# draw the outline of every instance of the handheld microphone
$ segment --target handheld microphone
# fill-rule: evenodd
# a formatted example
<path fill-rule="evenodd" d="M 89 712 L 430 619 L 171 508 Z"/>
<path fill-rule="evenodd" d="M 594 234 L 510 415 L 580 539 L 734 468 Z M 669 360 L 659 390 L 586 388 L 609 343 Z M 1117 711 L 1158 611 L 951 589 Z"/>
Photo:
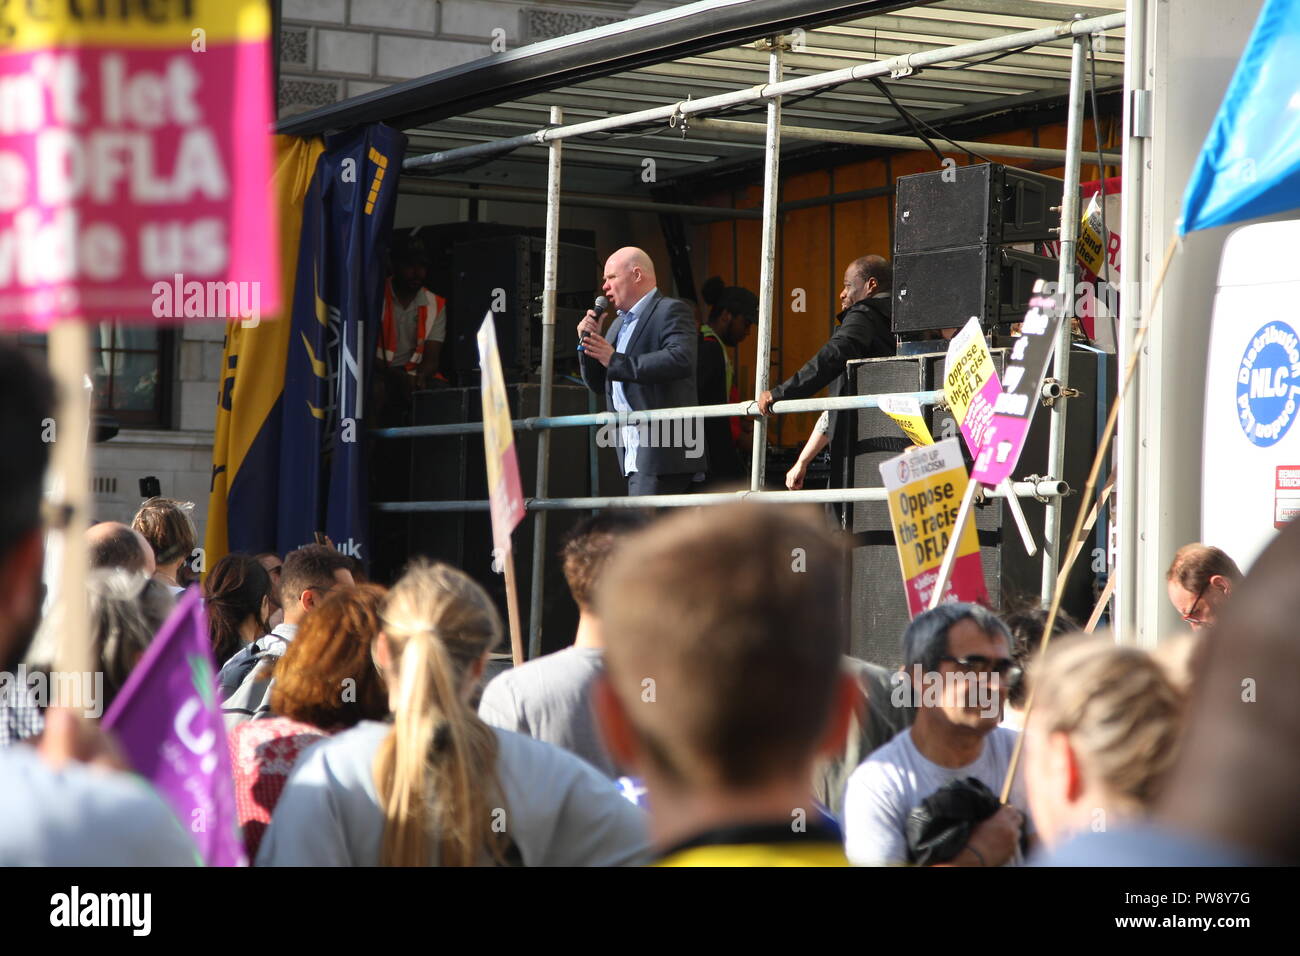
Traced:
<path fill-rule="evenodd" d="M 592 309 L 596 314 L 598 318 L 608 309 L 609 305 L 608 299 L 603 294 L 595 299 Z M 577 350 L 582 351 L 582 344 L 589 333 L 585 331 L 580 335 L 580 341 Z"/>

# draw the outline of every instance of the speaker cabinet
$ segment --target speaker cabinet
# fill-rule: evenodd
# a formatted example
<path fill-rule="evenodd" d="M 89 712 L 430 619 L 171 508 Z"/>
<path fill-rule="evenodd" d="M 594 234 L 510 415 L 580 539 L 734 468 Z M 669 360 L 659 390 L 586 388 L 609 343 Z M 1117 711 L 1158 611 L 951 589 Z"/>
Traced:
<path fill-rule="evenodd" d="M 1031 241 L 1043 241 L 1058 238 L 1053 229 L 1059 227 L 1063 180 L 993 162 L 938 170 L 899 177 L 896 182 L 895 255 L 990 243 L 995 245 Z"/>
<path fill-rule="evenodd" d="M 1040 278 L 1055 282 L 1058 275 L 1058 260 L 984 243 L 942 250 L 901 254 L 894 261 L 894 303 L 892 311 L 892 328 L 897 335 L 921 331 L 961 327 L 974 315 L 986 330 L 1022 321 L 1035 283 Z"/>
<path fill-rule="evenodd" d="M 841 522 L 854 538 L 850 559 L 851 654 L 893 668 L 902 662 L 901 637 L 910 620 L 886 502 L 855 502 L 843 510 Z M 1029 558 L 1005 503 L 1000 497 L 975 508 L 974 515 L 991 607 L 1000 611 L 1013 601 L 1037 602 L 1041 587 L 1044 504 L 1032 498 L 1021 499 L 1022 509 L 1040 547 L 1039 554 Z M 1060 546 L 1063 550 L 1080 505 L 1081 495 L 1097 444 L 1098 431 L 1114 394 L 1114 356 L 1077 346 L 1071 352 L 1069 384 L 1084 393 L 1067 404 L 1064 478 L 1074 493 L 1063 500 Z M 940 353 L 864 360 L 850 364 L 856 394 L 941 389 L 945 355 Z M 852 426 L 853 444 L 844 458 L 834 463 L 851 487 L 881 487 L 880 464 L 896 453 L 867 450 L 880 438 L 901 434 L 891 419 L 878 409 L 859 410 Z M 1061 606 L 1078 620 L 1085 620 L 1094 605 L 1094 575 L 1090 558 L 1094 544 L 1090 537 L 1068 580 Z M 1046 474 L 1050 409 L 1037 409 L 1014 479 Z M 959 435 L 950 412 L 927 408 L 928 425 L 936 439 Z M 994 364 L 1001 375 L 1010 349 L 993 348 Z"/>
<path fill-rule="evenodd" d="M 477 332 L 487 311 L 493 312 L 503 371 L 509 381 L 526 379 L 541 362 L 541 320 L 544 285 L 544 241 L 535 237 L 515 235 L 460 242 L 453 247 L 454 279 L 449 305 L 449 340 L 454 353 L 454 369 L 459 385 L 476 385 L 478 364 Z M 558 249 L 557 310 L 570 318 L 557 324 L 556 365 L 561 375 L 569 364 L 576 368 L 576 333 L 572 330 L 583 312 L 590 307 L 598 290 L 598 268 L 594 248 L 561 242 Z M 560 343 L 573 342 L 567 350 Z"/>

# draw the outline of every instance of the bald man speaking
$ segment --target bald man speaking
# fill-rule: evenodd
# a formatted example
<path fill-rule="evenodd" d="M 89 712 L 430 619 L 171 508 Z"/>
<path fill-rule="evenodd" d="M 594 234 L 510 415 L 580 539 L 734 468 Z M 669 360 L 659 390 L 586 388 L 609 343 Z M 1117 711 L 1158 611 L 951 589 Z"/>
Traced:
<path fill-rule="evenodd" d="M 608 410 L 619 414 L 619 427 L 601 431 L 613 436 L 630 495 L 679 494 L 689 491 L 694 476 L 706 472 L 702 423 L 697 417 L 656 423 L 638 422 L 634 413 L 654 409 L 697 405 L 696 375 L 698 330 L 689 304 L 660 294 L 652 261 L 643 250 L 627 246 L 610 256 L 604 268 L 603 292 L 617 313 L 605 337 L 601 334 L 600 315 L 590 309 L 578 325 L 581 374 L 590 390 L 605 395 Z"/>

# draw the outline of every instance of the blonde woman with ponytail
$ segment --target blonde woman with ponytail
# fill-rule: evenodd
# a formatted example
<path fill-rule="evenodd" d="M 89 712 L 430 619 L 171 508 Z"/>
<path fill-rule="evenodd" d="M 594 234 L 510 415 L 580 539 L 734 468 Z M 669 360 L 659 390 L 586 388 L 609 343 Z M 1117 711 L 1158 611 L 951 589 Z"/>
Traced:
<path fill-rule="evenodd" d="M 1049 850 L 1077 835 L 1104 831 L 1147 816 L 1162 796 L 1179 752 L 1186 710 L 1186 694 L 1155 657 L 1142 649 L 1115 644 L 1109 637 L 1080 635 L 1055 640 L 1029 673 L 1036 700 L 1026 726 L 1024 771 L 1031 810 L 1044 844 Z"/>
<path fill-rule="evenodd" d="M 462 572 L 442 564 L 419 563 L 411 567 L 386 598 L 381 615 L 382 629 L 374 644 L 374 660 L 387 685 L 392 716 L 389 722 L 366 721 L 307 751 L 299 761 L 274 812 L 257 859 L 259 865 L 574 865 L 621 865 L 645 862 L 648 843 L 644 813 L 624 798 L 612 782 L 580 758 L 551 745 L 483 724 L 469 705 L 491 650 L 503 636 L 499 614 L 482 588 Z"/>

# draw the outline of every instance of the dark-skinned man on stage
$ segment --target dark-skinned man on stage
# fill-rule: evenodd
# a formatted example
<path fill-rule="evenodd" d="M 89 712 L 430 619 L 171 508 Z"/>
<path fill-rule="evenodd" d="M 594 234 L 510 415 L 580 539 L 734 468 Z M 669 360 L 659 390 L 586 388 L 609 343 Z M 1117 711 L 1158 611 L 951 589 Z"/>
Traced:
<path fill-rule="evenodd" d="M 896 346 L 891 327 L 892 266 L 881 256 L 869 255 L 856 259 L 846 268 L 840 298 L 842 310 L 837 317 L 838 324 L 830 339 L 804 366 L 785 382 L 761 394 L 758 404 L 763 415 L 771 415 L 773 402 L 808 398 L 834 382 L 833 395 L 843 394 L 847 383 L 843 377 L 849 360 L 895 355 Z M 829 412 L 823 414 L 794 466 L 787 475 L 787 487 L 793 490 L 801 489 L 808 465 L 834 438 L 840 418 Z"/>

